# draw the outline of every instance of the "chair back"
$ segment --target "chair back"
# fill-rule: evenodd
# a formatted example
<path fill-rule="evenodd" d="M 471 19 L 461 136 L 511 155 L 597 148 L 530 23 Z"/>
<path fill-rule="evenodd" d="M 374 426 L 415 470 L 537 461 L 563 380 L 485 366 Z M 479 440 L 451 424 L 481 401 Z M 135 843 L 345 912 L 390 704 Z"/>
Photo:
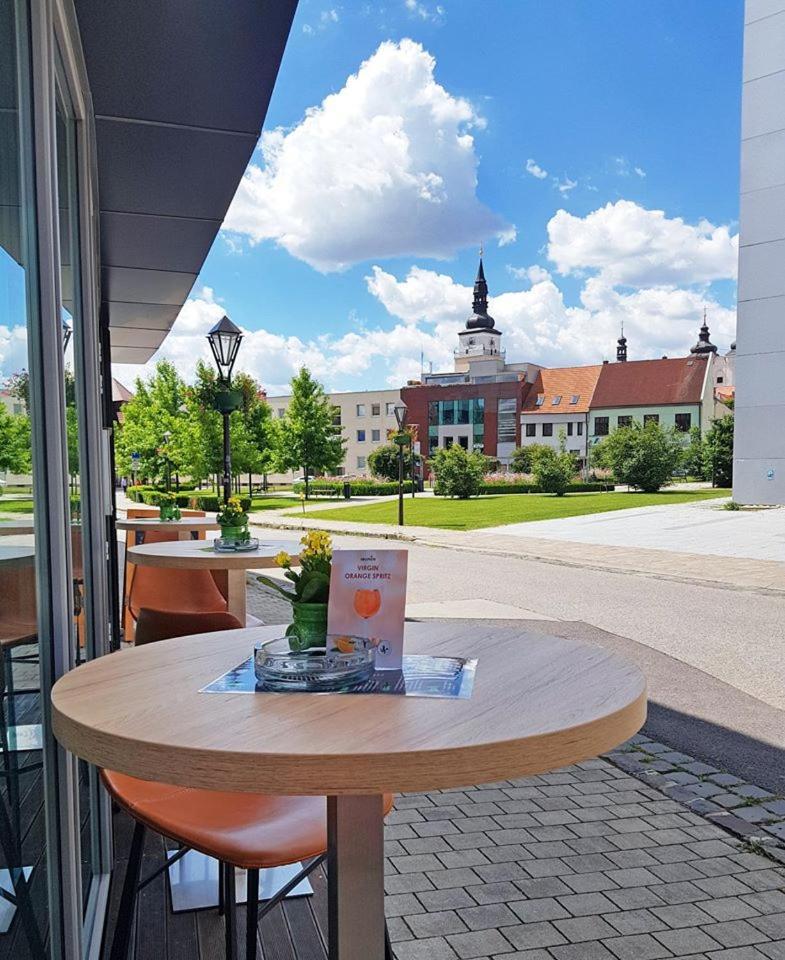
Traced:
<path fill-rule="evenodd" d="M 187 613 L 158 610 L 145 607 L 140 610 L 136 624 L 135 644 L 141 645 L 175 637 L 225 630 L 239 629 L 244 626 L 235 616 L 227 612 Z"/>

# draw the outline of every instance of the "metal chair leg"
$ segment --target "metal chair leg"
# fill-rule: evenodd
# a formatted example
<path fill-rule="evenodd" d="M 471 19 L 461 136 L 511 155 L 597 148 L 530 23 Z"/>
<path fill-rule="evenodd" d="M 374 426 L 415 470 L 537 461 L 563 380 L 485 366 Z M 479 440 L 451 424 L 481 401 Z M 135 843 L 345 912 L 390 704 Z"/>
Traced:
<path fill-rule="evenodd" d="M 223 864 L 224 874 L 225 892 L 224 896 L 225 918 L 226 960 L 234 960 L 237 956 L 237 928 L 236 897 L 235 868 L 229 864 Z"/>
<path fill-rule="evenodd" d="M 136 821 L 121 895 L 117 920 L 111 948 L 110 960 L 127 960 L 133 928 L 133 924 L 137 892 L 141 867 L 145 833 L 145 827 L 142 823 Z"/>
<path fill-rule="evenodd" d="M 247 911 L 246 934 L 246 960 L 256 960 L 257 952 L 257 932 L 259 888 L 259 869 L 247 869 Z"/>

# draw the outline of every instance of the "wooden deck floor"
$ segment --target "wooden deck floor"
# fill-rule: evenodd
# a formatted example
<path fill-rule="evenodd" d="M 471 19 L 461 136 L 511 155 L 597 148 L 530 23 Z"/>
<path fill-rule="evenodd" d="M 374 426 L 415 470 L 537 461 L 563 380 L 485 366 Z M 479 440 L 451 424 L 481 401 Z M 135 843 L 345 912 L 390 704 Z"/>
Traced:
<path fill-rule="evenodd" d="M 219 960 L 225 956 L 224 937 L 224 920 L 215 908 L 179 914 L 172 913 L 168 884 L 163 873 L 139 894 L 132 960 Z M 327 900 L 326 876 L 320 867 L 310 877 L 314 892 L 313 896 L 292 898 L 275 908 L 260 921 L 258 931 L 259 957 L 265 960 L 326 960 Z M 121 811 L 114 815 L 114 831 L 116 847 L 116 867 L 113 875 L 103 957 L 107 960 L 133 827 L 130 818 Z M 141 876 L 146 876 L 164 861 L 164 841 L 148 832 Z M 241 906 L 237 909 L 238 943 L 243 945 L 245 933 L 245 908 Z"/>

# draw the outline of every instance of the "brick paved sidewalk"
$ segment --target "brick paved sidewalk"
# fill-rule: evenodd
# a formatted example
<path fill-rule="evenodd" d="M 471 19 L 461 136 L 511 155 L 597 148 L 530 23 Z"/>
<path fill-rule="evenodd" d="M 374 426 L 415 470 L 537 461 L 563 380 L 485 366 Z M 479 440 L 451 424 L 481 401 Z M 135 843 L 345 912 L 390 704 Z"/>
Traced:
<path fill-rule="evenodd" d="M 785 957 L 785 871 L 735 837 L 600 758 L 543 776 L 485 786 L 399 797 L 387 825 L 387 911 L 397 960 L 446 960 L 501 957 L 514 960 L 653 960 L 672 957 L 719 960 L 774 960 Z"/>

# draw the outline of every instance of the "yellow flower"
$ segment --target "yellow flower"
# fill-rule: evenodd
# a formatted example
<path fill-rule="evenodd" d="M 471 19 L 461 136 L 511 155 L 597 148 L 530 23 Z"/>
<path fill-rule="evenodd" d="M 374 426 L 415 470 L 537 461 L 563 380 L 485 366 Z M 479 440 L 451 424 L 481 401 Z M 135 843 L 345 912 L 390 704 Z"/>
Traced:
<path fill-rule="evenodd" d="M 282 568 L 289 569 L 291 566 L 291 556 L 285 551 L 281 551 L 275 556 L 274 561 L 277 566 Z"/>

